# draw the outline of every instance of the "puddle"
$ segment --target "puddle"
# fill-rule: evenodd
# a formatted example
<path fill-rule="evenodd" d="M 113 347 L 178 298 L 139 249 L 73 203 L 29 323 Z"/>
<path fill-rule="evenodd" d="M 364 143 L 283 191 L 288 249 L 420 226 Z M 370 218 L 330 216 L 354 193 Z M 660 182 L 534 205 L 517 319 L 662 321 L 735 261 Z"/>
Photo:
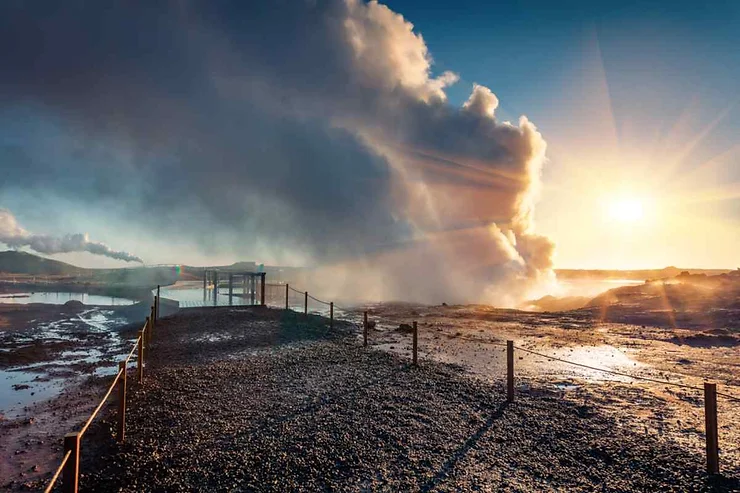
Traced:
<path fill-rule="evenodd" d="M 423 359 L 430 358 L 439 362 L 460 365 L 473 374 L 493 380 L 503 378 L 506 371 L 506 349 L 483 341 L 452 337 L 444 333 L 437 335 L 425 332 L 419 339 L 419 357 Z M 561 390 L 575 390 L 582 381 L 595 382 L 632 382 L 632 378 L 606 373 L 545 358 L 521 351 L 515 351 L 515 375 L 529 377 L 555 377 L 557 381 L 555 387 Z M 609 345 L 566 348 L 540 348 L 525 341 L 515 341 L 516 346 L 522 346 L 546 355 L 576 363 L 606 370 L 636 375 L 643 373 L 650 366 L 632 359 L 627 351 Z M 371 347 L 407 357 L 411 350 L 411 336 L 394 332 L 374 332 L 369 339 Z"/>
<path fill-rule="evenodd" d="M 13 419 L 24 415 L 24 408 L 41 401 L 55 397 L 64 389 L 65 380 L 57 378 L 45 378 L 36 373 L 20 371 L 0 370 L 0 414 L 7 419 Z"/>
<path fill-rule="evenodd" d="M 13 337 L 12 343 L 18 345 L 13 348 L 3 348 L 3 352 L 10 351 L 41 342 L 45 344 L 63 341 L 75 343 L 80 343 L 78 347 L 69 348 L 57 354 L 51 353 L 52 359 L 37 360 L 31 364 L 0 370 L 0 412 L 7 420 L 23 416 L 25 412 L 24 408 L 56 396 L 67 386 L 89 376 L 104 376 L 115 375 L 118 369 L 118 361 L 124 357 L 130 349 L 128 340 L 121 338 L 117 328 L 127 323 L 127 319 L 117 316 L 113 310 L 91 308 L 71 317 L 39 324 L 28 332 Z"/>
<path fill-rule="evenodd" d="M 553 385 L 553 387 L 559 390 L 564 391 L 569 391 L 576 390 L 580 387 L 579 385 L 563 383 L 558 383 Z"/>
<path fill-rule="evenodd" d="M 122 317 L 116 317 L 114 312 L 110 310 L 102 310 L 94 309 L 80 313 L 78 318 L 89 326 L 100 331 L 109 331 L 113 328 L 126 324 L 128 320 Z"/>
<path fill-rule="evenodd" d="M 631 358 L 625 351 L 610 345 L 603 345 L 599 346 L 584 346 L 541 350 L 537 352 L 550 356 L 576 363 L 610 371 L 616 371 L 629 374 L 636 374 L 636 370 L 643 370 L 646 365 Z M 517 364 L 529 370 L 533 370 L 540 375 L 549 375 L 566 376 L 596 382 L 612 381 L 621 382 L 631 382 L 632 378 L 607 373 L 548 359 L 521 351 L 517 356 Z"/>

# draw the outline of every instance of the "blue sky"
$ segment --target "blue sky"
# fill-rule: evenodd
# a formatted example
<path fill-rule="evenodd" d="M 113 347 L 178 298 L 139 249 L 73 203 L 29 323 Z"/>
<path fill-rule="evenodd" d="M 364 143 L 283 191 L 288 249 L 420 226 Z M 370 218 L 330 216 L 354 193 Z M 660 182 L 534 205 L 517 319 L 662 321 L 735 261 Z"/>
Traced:
<path fill-rule="evenodd" d="M 694 95 L 709 109 L 730 104 L 740 96 L 740 2 L 594 2 L 590 1 L 570 2 L 480 2 L 471 0 L 419 2 L 396 0 L 387 4 L 408 18 L 423 36 L 439 70 L 453 70 L 461 75 L 460 83 L 448 91 L 451 102 L 459 104 L 466 99 L 472 82 L 489 85 L 500 98 L 502 108 L 511 114 L 526 113 L 544 129 L 569 123 L 562 119 L 573 111 L 572 103 L 565 95 L 585 64 L 594 63 L 594 46 L 599 48 L 617 121 L 633 116 L 639 106 L 642 120 L 652 119 L 651 124 L 675 121 Z M 726 121 L 726 136 L 735 133 L 740 123 L 740 112 L 734 111 Z"/>
<path fill-rule="evenodd" d="M 552 189 L 566 189 L 566 195 L 578 195 L 583 184 L 572 182 L 573 168 L 591 167 L 597 175 L 602 165 L 590 147 L 604 145 L 606 154 L 618 154 L 625 169 L 631 169 L 628 180 L 656 181 L 657 193 L 685 194 L 684 189 L 672 189 L 684 176 L 709 194 L 722 189 L 725 199 L 693 203 L 694 224 L 723 220 L 722 241 L 740 241 L 740 154 L 731 150 L 740 144 L 740 2 L 617 2 L 613 1 L 527 2 L 416 2 L 396 0 L 387 4 L 407 17 L 423 35 L 438 70 L 452 70 L 462 75 L 459 83 L 447 91 L 452 104 L 462 104 L 474 82 L 489 86 L 500 99 L 499 118 L 514 120 L 524 113 L 538 126 L 548 143 L 549 162 L 544 171 L 544 189 L 537 213 L 538 228 L 553 238 L 558 246 L 556 265 L 563 267 L 648 267 L 659 262 L 733 268 L 737 257 L 727 249 L 712 254 L 714 230 L 695 230 L 695 245 L 684 254 L 659 252 L 685 240 L 690 227 L 664 234 L 638 232 L 658 246 L 653 254 L 622 243 L 598 258 L 584 258 L 584 252 L 603 246 L 602 238 L 583 239 L 563 225 L 578 206 Z M 653 176 L 655 169 L 661 169 L 663 157 L 699 137 L 698 141 L 668 175 Z M 706 167 L 705 162 L 730 151 L 722 163 Z M 581 153 L 588 156 L 587 164 L 579 158 Z M 680 205 L 670 205 L 679 215 Z"/>

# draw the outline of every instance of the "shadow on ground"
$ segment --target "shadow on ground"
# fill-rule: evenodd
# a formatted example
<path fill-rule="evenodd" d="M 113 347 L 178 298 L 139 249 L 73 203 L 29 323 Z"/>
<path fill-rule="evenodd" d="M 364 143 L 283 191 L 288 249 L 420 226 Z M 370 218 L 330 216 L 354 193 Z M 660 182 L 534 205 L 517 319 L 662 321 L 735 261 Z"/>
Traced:
<path fill-rule="evenodd" d="M 461 491 L 481 489 L 507 491 L 658 491 L 668 489 L 683 491 L 733 491 L 739 487 L 736 479 L 706 478 L 702 451 L 684 450 L 653 435 L 643 436 L 618 426 L 613 418 L 588 404 L 566 402 L 546 392 L 520 393 L 514 403 L 505 406 L 502 387 L 473 380 L 449 366 L 425 363 L 419 369 L 390 354 L 358 348 L 347 326 L 329 330 L 326 319 L 263 309 L 222 309 L 185 313 L 160 322 L 144 386 L 136 390 L 130 400 L 127 442 L 120 446 L 103 438 L 109 435 L 113 422 L 101 423 L 96 429 L 101 441 L 84 445 L 82 491 L 377 491 Z M 738 471 L 726 471 L 737 479 Z"/>

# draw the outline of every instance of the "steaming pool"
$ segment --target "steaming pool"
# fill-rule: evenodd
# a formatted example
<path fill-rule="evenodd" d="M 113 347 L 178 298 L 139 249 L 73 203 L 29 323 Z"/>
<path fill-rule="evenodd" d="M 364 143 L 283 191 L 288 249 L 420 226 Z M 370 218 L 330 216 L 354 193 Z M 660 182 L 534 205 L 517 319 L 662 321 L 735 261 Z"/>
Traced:
<path fill-rule="evenodd" d="M 218 290 L 218 295 L 214 295 L 214 290 L 210 287 L 204 291 L 202 281 L 179 281 L 172 285 L 160 288 L 160 294 L 162 298 L 173 300 L 179 302 L 179 308 L 189 308 L 213 306 L 247 306 L 251 305 L 250 299 L 243 297 L 242 285 L 234 285 L 233 296 L 229 301 L 228 289 L 223 286 Z M 266 305 L 276 307 L 284 307 L 285 301 L 285 289 L 284 285 L 271 284 L 267 283 L 265 292 Z M 308 308 L 310 313 L 329 316 L 329 305 L 317 302 L 309 298 Z M 290 292 L 289 305 L 292 310 L 302 312 L 304 308 L 304 299 L 302 294 Z M 339 316 L 344 313 L 339 306 L 335 306 L 335 315 Z M 255 298 L 258 304 L 260 295 L 258 291 Z M 156 296 L 156 289 L 151 293 Z"/>
<path fill-rule="evenodd" d="M 135 304 L 136 300 L 118 297 L 75 292 L 26 292 L 18 293 L 0 294 L 0 304 L 26 304 L 37 303 L 61 305 L 69 301 L 79 301 L 86 305 L 119 306 L 127 306 Z"/>

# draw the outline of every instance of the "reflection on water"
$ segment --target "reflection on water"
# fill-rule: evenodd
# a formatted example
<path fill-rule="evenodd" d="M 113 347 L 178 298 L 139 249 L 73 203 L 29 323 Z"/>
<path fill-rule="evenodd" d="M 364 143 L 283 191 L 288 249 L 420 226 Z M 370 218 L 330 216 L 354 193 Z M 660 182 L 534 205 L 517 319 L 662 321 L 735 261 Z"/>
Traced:
<path fill-rule="evenodd" d="M 41 358 L 32 363 L 0 370 L 0 415 L 7 419 L 11 419 L 24 415 L 26 407 L 57 396 L 68 384 L 84 376 L 104 376 L 115 375 L 118 370 L 118 361 L 124 357 L 130 349 L 130 341 L 123 339 L 117 329 L 129 322 L 111 310 L 92 308 L 75 315 L 48 322 L 38 323 L 32 330 L 13 336 L 13 342 L 18 345 L 11 350 L 17 350 L 32 346 L 40 341 L 46 343 L 79 342 L 79 346 L 64 350 L 51 356 L 52 359 Z M 99 341 L 97 347 L 90 347 L 89 340 Z"/>
<path fill-rule="evenodd" d="M 222 280 L 220 288 L 217 290 L 211 285 L 204 291 L 202 282 L 198 281 L 178 281 L 176 284 L 160 288 L 160 297 L 168 299 L 178 301 L 181 308 L 209 306 L 233 306 L 259 304 L 259 287 L 254 293 L 249 289 L 247 285 L 240 282 L 233 285 L 232 296 L 229 296 L 228 284 Z M 156 294 L 156 290 L 153 290 L 153 294 Z M 252 300 L 254 296 L 254 304 Z"/>
<path fill-rule="evenodd" d="M 64 379 L 58 378 L 49 378 L 32 372 L 5 370 L 0 370 L 0 415 L 7 419 L 12 419 L 22 415 L 24 407 L 54 397 L 60 393 L 63 388 Z"/>
<path fill-rule="evenodd" d="M 644 368 L 643 364 L 635 360 L 619 348 L 609 345 L 601 345 L 599 346 L 581 346 L 566 348 L 561 348 L 545 351 L 546 354 L 568 361 L 605 370 L 629 373 L 634 370 Z M 554 361 L 547 361 L 547 365 L 552 373 L 562 375 L 568 375 L 590 381 L 610 381 L 631 382 L 630 378 Z"/>
<path fill-rule="evenodd" d="M 39 303 L 60 305 L 72 300 L 81 302 L 87 305 L 122 306 L 132 305 L 136 301 L 124 298 L 83 293 L 63 292 L 29 292 L 23 293 L 0 294 L 0 303 L 9 304 L 22 304 Z"/>

